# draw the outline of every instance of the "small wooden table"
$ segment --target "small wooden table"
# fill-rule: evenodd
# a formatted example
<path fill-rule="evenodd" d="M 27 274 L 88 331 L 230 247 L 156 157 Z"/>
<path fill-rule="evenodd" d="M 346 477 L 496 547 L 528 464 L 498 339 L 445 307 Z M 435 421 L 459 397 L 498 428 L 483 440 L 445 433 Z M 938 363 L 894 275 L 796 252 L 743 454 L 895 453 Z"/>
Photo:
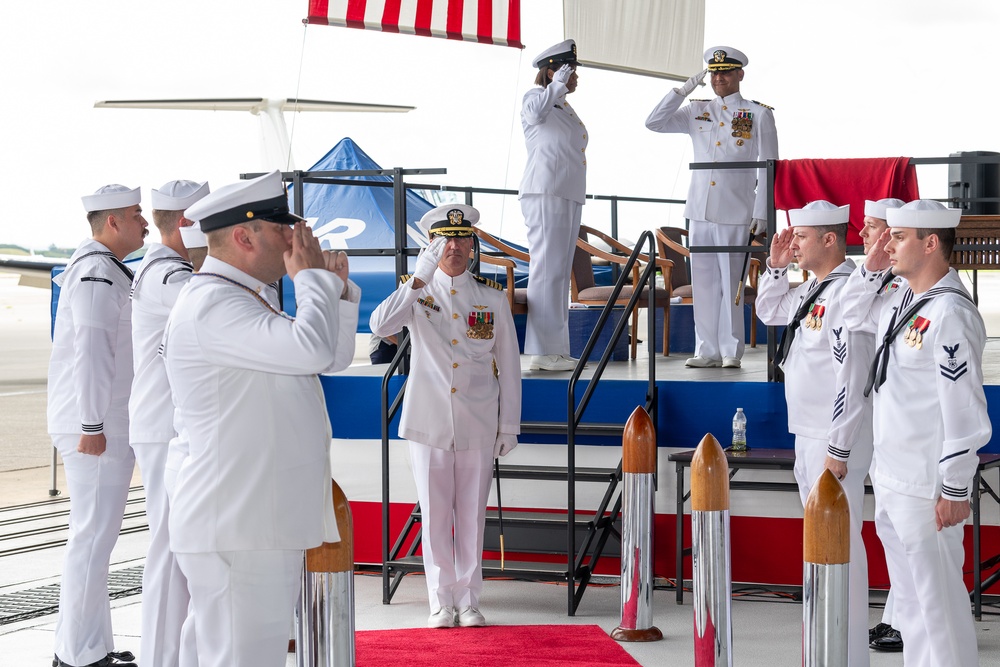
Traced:
<path fill-rule="evenodd" d="M 795 459 L 794 449 L 752 449 L 746 452 L 725 452 L 728 464 L 731 490 L 788 491 L 798 492 L 798 485 L 794 482 L 745 481 L 732 479 L 741 469 L 762 470 L 793 470 Z M 982 563 L 980 533 L 980 496 L 987 493 L 1000 505 L 1000 495 L 981 477 L 984 471 L 1000 466 L 1000 454 L 979 454 L 979 462 L 973 482 L 974 491 L 971 497 L 973 528 L 973 584 L 972 601 L 976 620 L 981 620 L 983 582 L 981 574 Z M 688 450 L 669 454 L 668 460 L 675 462 L 676 474 L 676 603 L 683 604 L 683 563 L 685 551 L 691 552 L 683 547 L 683 519 L 685 502 L 690 496 L 690 492 L 685 490 L 685 469 L 690 467 L 696 450 Z M 999 573 L 987 581 L 987 588 L 1000 578 Z M 871 492 L 871 487 L 866 485 L 866 492 Z"/>

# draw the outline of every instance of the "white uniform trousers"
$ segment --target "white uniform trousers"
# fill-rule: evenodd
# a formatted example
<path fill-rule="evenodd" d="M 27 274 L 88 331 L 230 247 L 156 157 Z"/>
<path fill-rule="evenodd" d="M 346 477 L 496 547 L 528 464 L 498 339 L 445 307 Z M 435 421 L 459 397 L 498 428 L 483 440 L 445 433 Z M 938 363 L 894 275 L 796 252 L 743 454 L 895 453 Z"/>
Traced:
<path fill-rule="evenodd" d="M 168 528 L 169 506 L 164 476 L 168 449 L 168 442 L 131 443 L 139 466 L 146 495 L 146 513 L 149 525 L 150 539 L 143 575 L 141 636 L 139 656 L 144 667 L 176 667 L 179 663 L 182 625 L 186 617 L 190 597 L 187 588 L 187 582 L 170 549 Z"/>
<path fill-rule="evenodd" d="M 871 445 L 866 446 L 856 443 L 848 460 L 848 474 L 841 482 L 847 497 L 851 515 L 850 530 L 850 546 L 848 620 L 848 663 L 850 667 L 867 667 L 870 663 L 868 640 L 869 605 L 868 570 L 867 554 L 861 533 L 863 522 L 864 496 L 864 481 L 870 468 L 872 453 Z M 823 470 L 827 452 L 828 441 L 795 435 L 795 458 L 794 472 L 804 507 L 808 497 Z"/>
<path fill-rule="evenodd" d="M 884 547 L 894 601 L 893 625 L 900 631 L 904 643 L 903 660 L 906 667 L 972 667 L 978 664 L 977 640 L 970 608 L 969 597 L 962 575 L 964 524 L 937 531 L 935 521 L 935 500 L 905 495 L 876 484 L 876 528 Z"/>
<path fill-rule="evenodd" d="M 194 553 L 177 553 L 176 557 L 187 579 L 191 594 L 200 667 L 282 667 L 286 664 L 288 640 L 291 633 L 295 605 L 300 591 L 304 554 L 303 550 L 274 550 Z"/>
<path fill-rule="evenodd" d="M 178 663 L 180 667 L 198 667 L 197 650 L 195 635 L 195 625 L 192 605 L 189 591 L 187 595 L 188 604 L 181 630 Z M 171 452 L 168 447 L 164 468 L 164 490 L 169 503 L 172 499 L 178 473 L 181 466 L 186 458 L 186 452 L 181 453 Z M 177 563 L 177 567 L 186 584 L 186 578 Z M 176 564 L 176 555 L 173 556 Z"/>
<path fill-rule="evenodd" d="M 74 665 L 86 665 L 106 657 L 108 653 L 115 650 L 108 593 L 108 573 L 111 554 L 119 535 L 130 482 L 134 466 L 134 457 L 127 444 L 127 436 L 122 436 L 120 442 L 109 439 L 107 451 L 100 456 L 82 454 L 76 451 L 80 438 L 78 434 L 51 436 L 63 462 L 70 500 L 69 535 L 61 584 L 59 614 L 55 629 L 55 653 L 62 661 Z"/>
<path fill-rule="evenodd" d="M 431 613 L 448 606 L 459 609 L 469 606 L 478 607 L 482 584 L 482 555 L 486 508 L 492 476 L 492 447 L 458 451 L 438 449 L 410 441 L 409 450 L 421 513 L 421 546 Z"/>
<path fill-rule="evenodd" d="M 568 323 L 568 309 L 571 272 L 582 215 L 582 207 L 579 203 L 551 195 L 534 194 L 521 196 L 520 203 L 526 226 L 530 256 L 527 299 L 528 309 L 524 353 L 533 355 L 570 354 Z"/>
<path fill-rule="evenodd" d="M 735 305 L 735 289 L 745 257 L 745 253 L 708 253 L 692 252 L 690 256 L 693 312 L 695 327 L 695 355 L 718 360 L 727 357 L 741 358 L 744 350 L 744 311 L 742 299 L 739 306 Z M 749 237 L 748 226 L 718 224 L 710 222 L 691 220 L 689 241 L 690 246 L 737 246 L 746 245 Z"/>

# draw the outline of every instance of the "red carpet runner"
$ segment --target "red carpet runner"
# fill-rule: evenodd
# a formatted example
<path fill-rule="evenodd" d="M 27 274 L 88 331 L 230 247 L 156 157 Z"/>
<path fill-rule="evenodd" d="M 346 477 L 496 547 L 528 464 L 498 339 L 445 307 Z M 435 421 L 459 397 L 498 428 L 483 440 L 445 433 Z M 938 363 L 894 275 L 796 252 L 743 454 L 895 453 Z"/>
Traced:
<path fill-rule="evenodd" d="M 597 625 L 542 625 L 538 626 L 489 626 L 484 628 L 412 629 L 356 632 L 356 654 L 358 667 L 379 667 L 401 665 L 408 667 L 439 667 L 446 665 L 469 667 L 635 667 L 639 664 Z"/>

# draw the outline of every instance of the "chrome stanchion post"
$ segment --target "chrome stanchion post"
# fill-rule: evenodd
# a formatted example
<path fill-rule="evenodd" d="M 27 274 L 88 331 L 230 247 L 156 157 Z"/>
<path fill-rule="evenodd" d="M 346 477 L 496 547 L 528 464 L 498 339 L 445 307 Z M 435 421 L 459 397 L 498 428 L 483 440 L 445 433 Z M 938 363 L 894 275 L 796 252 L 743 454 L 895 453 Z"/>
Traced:
<path fill-rule="evenodd" d="M 692 586 L 694 625 L 694 663 L 696 667 L 732 666 L 731 569 L 729 476 L 728 462 L 720 444 L 711 434 L 706 434 L 698 445 L 691 464 Z"/>
<path fill-rule="evenodd" d="M 846 495 L 840 483 L 830 470 L 825 470 L 807 499 L 804 517 L 803 627 L 803 667 L 835 667 L 848 665 L 849 576 L 850 558 L 850 511 Z"/>
<path fill-rule="evenodd" d="M 354 667 L 356 663 L 355 653 L 353 532 L 350 508 L 344 493 L 334 480 L 333 484 L 333 501 L 341 542 L 325 543 L 306 552 L 303 581 L 296 626 L 296 667 Z"/>
<path fill-rule="evenodd" d="M 662 632 L 652 624 L 652 608 L 654 584 L 652 557 L 652 539 L 654 508 L 654 476 L 656 465 L 656 435 L 652 420 L 640 405 L 632 414 L 626 424 L 623 437 L 623 461 L 621 588 L 622 610 L 621 624 L 610 634 L 616 641 L 656 641 L 662 639 Z"/>

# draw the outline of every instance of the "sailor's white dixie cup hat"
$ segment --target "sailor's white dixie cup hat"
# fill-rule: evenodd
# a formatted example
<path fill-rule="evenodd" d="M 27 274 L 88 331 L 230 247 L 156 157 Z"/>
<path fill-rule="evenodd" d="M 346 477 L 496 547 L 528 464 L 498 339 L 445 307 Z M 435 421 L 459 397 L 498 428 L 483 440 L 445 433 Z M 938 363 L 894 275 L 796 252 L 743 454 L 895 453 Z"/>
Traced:
<path fill-rule="evenodd" d="M 81 197 L 86 212 L 113 210 L 138 205 L 141 200 L 141 189 L 138 187 L 131 189 L 126 186 L 118 184 L 110 184 L 102 187 L 92 194 Z"/>
<path fill-rule="evenodd" d="M 915 200 L 897 208 L 891 208 L 886 211 L 886 219 L 889 227 L 937 229 L 954 228 L 958 226 L 961 218 L 961 209 L 948 208 L 939 202 L 931 200 Z"/>
<path fill-rule="evenodd" d="M 744 53 L 732 47 L 726 46 L 715 46 L 705 50 L 704 57 L 710 71 L 725 71 L 743 68 L 748 64 L 748 59 Z"/>
<path fill-rule="evenodd" d="M 828 201 L 822 200 L 816 200 L 799 209 L 792 209 L 788 211 L 790 225 L 794 227 L 803 226 L 829 226 L 848 223 L 850 214 L 850 205 L 838 206 Z"/>
<path fill-rule="evenodd" d="M 200 223 L 196 222 L 189 226 L 178 227 L 184 247 L 188 249 L 203 248 L 207 247 L 207 237 L 201 229 Z"/>
<path fill-rule="evenodd" d="M 864 213 L 865 217 L 869 217 L 886 220 L 886 211 L 891 208 L 901 208 L 906 202 L 896 198 L 885 198 L 876 201 L 870 200 L 865 200 L 865 204 Z"/>
<path fill-rule="evenodd" d="M 184 217 L 199 223 L 203 232 L 207 232 L 250 221 L 259 220 L 283 224 L 293 224 L 304 219 L 290 212 L 288 206 L 287 193 L 282 181 L 280 171 L 276 170 L 268 174 L 256 178 L 227 185 L 207 195 L 185 210 Z"/>
<path fill-rule="evenodd" d="M 420 219 L 419 224 L 427 233 L 429 237 L 439 236 L 450 237 L 470 237 L 474 235 L 473 228 L 478 222 L 480 217 L 478 210 L 471 206 L 458 204 L 446 204 L 435 208 L 429 211 Z"/>
<path fill-rule="evenodd" d="M 550 47 L 538 55 L 533 62 L 533 67 L 538 68 L 545 66 L 553 69 L 557 69 L 563 64 L 567 64 L 577 65 L 576 45 L 574 39 L 568 39 Z"/>
<path fill-rule="evenodd" d="M 210 193 L 208 181 L 200 183 L 188 180 L 175 180 L 164 184 L 160 188 L 151 190 L 151 202 L 153 210 L 172 211 L 182 211 L 187 209 Z"/>

